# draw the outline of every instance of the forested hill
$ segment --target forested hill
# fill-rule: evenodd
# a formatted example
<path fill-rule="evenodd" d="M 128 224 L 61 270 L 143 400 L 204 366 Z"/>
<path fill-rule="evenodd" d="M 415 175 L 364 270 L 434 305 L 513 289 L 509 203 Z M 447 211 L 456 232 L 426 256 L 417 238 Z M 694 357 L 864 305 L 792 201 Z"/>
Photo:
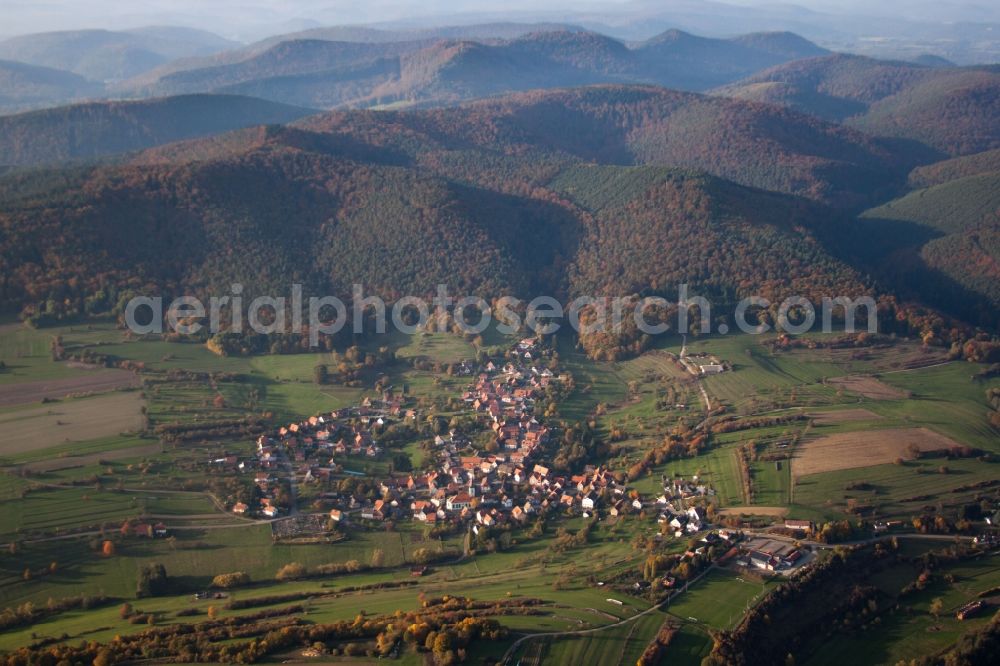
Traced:
<path fill-rule="evenodd" d="M 814 232 L 826 224 L 848 223 L 846 217 L 798 198 L 750 189 L 698 172 L 655 167 L 586 166 L 596 160 L 614 161 L 628 150 L 626 117 L 638 118 L 672 98 L 656 90 L 599 89 L 520 98 L 504 104 L 413 114 L 340 113 L 301 122 L 303 126 L 259 128 L 152 149 L 121 164 L 8 173 L 0 182 L 4 305 L 48 310 L 113 308 L 125 290 L 149 286 L 201 291 L 225 289 L 234 281 L 244 282 L 249 293 L 284 290 L 295 280 L 313 290 L 345 295 L 354 281 L 386 294 L 431 293 L 438 282 L 485 296 L 627 292 L 648 289 L 669 293 L 681 277 L 716 293 L 744 294 L 757 287 L 775 293 L 807 285 L 818 290 L 842 286 L 852 294 L 870 290 L 862 274 L 828 254 Z M 630 182 L 598 206 L 574 193 L 612 176 Z M 830 150 L 867 155 L 865 146 L 820 133 Z M 543 137 L 544 127 L 563 126 L 575 117 L 585 124 Z M 615 144 L 602 147 L 594 142 L 615 126 Z M 621 214 L 631 219 L 626 227 L 608 225 Z"/>
<path fill-rule="evenodd" d="M 898 199 L 864 213 L 863 222 L 871 228 L 873 237 L 885 235 L 896 237 L 887 247 L 888 258 L 884 263 L 893 266 L 899 282 L 910 285 L 913 290 L 944 299 L 964 308 L 968 319 L 989 323 L 1000 309 L 1000 170 L 954 178 L 910 193 Z M 936 173 L 943 174 L 957 167 L 951 160 Z M 969 162 L 981 166 L 990 161 L 986 158 Z M 910 233 L 899 233 L 900 228 L 908 228 Z M 935 279 L 935 276 L 946 276 L 948 280 Z"/>
<path fill-rule="evenodd" d="M 30 166 L 78 161 L 137 150 L 165 143 L 266 123 L 285 123 L 315 112 L 311 110 L 247 97 L 231 95 L 190 95 L 144 101 L 124 102 L 95 102 L 0 117 L 0 166 Z"/>
<path fill-rule="evenodd" d="M 719 95 L 788 106 L 824 119 L 839 121 L 873 134 L 916 140 L 950 155 L 964 155 L 1000 147 L 1000 71 L 997 67 L 930 67 L 842 54 L 836 54 L 787 63 L 758 73 L 742 81 L 715 90 Z"/>
<path fill-rule="evenodd" d="M 740 184 L 807 197 L 848 209 L 868 200 L 878 200 L 899 187 L 905 178 L 902 174 L 923 158 L 926 154 L 777 107 L 641 86 L 606 86 L 524 93 L 454 108 L 436 109 L 418 113 L 333 113 L 302 120 L 301 127 L 320 131 L 368 137 L 371 142 L 405 151 L 421 140 L 449 159 L 469 145 L 503 154 L 519 154 L 538 148 L 588 161 L 624 165 L 646 164 L 700 169 Z M 469 168 L 464 165 L 452 173 L 459 178 Z"/>
<path fill-rule="evenodd" d="M 790 294 L 878 295 L 891 318 L 895 288 L 891 280 L 874 281 L 879 265 L 851 253 L 842 240 L 862 237 L 869 227 L 851 212 L 899 193 L 917 157 L 889 143 L 779 107 L 640 86 L 597 86 L 577 89 L 527 93 L 451 108 L 401 112 L 343 111 L 305 117 L 290 125 L 256 127 L 151 148 L 104 165 L 13 171 L 0 177 L 0 295 L 4 307 L 47 318 L 114 310 L 130 291 L 218 293 L 236 280 L 247 285 L 247 293 L 284 293 L 292 282 L 303 282 L 309 291 L 347 295 L 354 281 L 391 297 L 407 293 L 430 294 L 439 282 L 489 298 L 501 295 L 660 294 L 673 297 L 680 281 L 727 301 L 757 292 L 777 301 Z M 624 352 L 616 340 L 589 351 L 613 356 Z M 914 325 L 944 325 L 945 320 L 930 316 Z"/>
<path fill-rule="evenodd" d="M 297 126 L 323 134 L 302 140 L 324 142 L 328 152 L 382 149 L 379 156 L 366 155 L 366 160 L 430 159 L 459 159 L 464 149 L 488 150 L 493 155 L 516 156 L 530 150 L 610 164 L 627 165 L 645 164 L 700 169 L 744 185 L 802 196 L 844 208 L 860 208 L 896 195 L 913 166 L 927 160 L 924 153 L 778 107 L 644 86 L 603 85 L 582 88 L 524 93 L 458 107 L 420 111 L 336 112 L 308 118 L 309 110 L 237 96 L 195 95 L 136 102 L 93 103 L 0 118 L 0 159 L 11 165 L 49 164 L 121 153 L 246 126 L 302 119 Z M 217 136 L 210 141 L 167 147 L 159 156 L 189 160 L 240 149 L 243 141 L 254 141 L 252 133 Z M 463 164 L 452 173 L 443 162 L 435 167 L 460 180 L 471 165 Z M 498 182 L 505 178 L 493 172 L 486 176 Z"/>

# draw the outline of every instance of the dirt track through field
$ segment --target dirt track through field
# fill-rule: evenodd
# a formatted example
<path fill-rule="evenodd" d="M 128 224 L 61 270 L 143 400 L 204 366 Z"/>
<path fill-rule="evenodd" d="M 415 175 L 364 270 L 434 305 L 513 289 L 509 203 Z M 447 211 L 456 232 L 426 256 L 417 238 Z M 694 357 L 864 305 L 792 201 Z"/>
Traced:
<path fill-rule="evenodd" d="M 827 383 L 837 388 L 852 392 L 873 400 L 894 400 L 906 397 L 906 393 L 888 385 L 873 377 L 858 375 L 828 379 Z"/>
<path fill-rule="evenodd" d="M 840 433 L 817 437 L 806 441 L 797 448 L 792 459 L 792 475 L 796 478 L 812 474 L 892 463 L 898 458 L 911 459 L 914 447 L 922 452 L 946 450 L 959 444 L 945 436 L 924 428 L 893 428 Z"/>
<path fill-rule="evenodd" d="M 841 423 L 864 421 L 870 421 L 882 419 L 883 417 L 868 410 L 861 408 L 855 409 L 847 409 L 832 411 L 811 413 L 807 415 L 813 420 L 816 425 L 831 425 Z"/>
<path fill-rule="evenodd" d="M 724 508 L 717 512 L 721 515 L 728 515 L 732 516 L 749 515 L 764 516 L 783 517 L 788 514 L 789 510 L 787 507 L 759 506 L 754 506 L 737 506 Z"/>
<path fill-rule="evenodd" d="M 133 372 L 115 369 L 83 370 L 78 376 L 56 379 L 0 385 L 0 407 L 34 403 L 39 403 L 45 398 L 56 399 L 75 394 L 88 393 L 99 393 L 127 387 L 139 386 L 139 379 Z"/>

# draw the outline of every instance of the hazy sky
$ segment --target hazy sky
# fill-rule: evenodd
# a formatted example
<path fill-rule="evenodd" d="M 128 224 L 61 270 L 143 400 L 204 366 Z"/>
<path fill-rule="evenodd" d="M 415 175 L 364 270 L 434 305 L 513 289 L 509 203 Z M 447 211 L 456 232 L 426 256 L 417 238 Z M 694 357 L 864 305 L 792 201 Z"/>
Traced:
<path fill-rule="evenodd" d="M 649 12 L 686 14 L 712 12 L 719 4 L 708 0 L 513 0 L 482 2 L 471 0 L 364 0 L 137 0 L 0 0 L 0 34 L 9 35 L 43 31 L 88 28 L 120 29 L 155 24 L 170 24 L 204 28 L 231 37 L 244 39 L 317 25 L 389 22 L 433 17 L 434 23 L 467 22 L 479 16 L 517 20 L 571 20 L 584 16 L 614 18 L 623 14 Z M 914 21 L 941 22 L 945 21 L 1000 22 L 1000 3 L 995 0 L 795 0 L 791 2 L 760 0 L 724 0 L 726 4 L 757 8 L 762 14 L 795 17 L 798 11 L 807 16 L 812 11 L 833 13 L 896 17 Z"/>

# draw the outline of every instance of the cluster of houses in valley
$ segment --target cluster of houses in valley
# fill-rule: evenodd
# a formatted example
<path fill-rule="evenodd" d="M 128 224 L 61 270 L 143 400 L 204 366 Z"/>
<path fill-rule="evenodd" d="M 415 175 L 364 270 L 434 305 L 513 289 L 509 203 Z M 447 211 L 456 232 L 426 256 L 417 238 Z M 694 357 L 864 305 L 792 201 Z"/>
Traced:
<path fill-rule="evenodd" d="M 367 521 L 412 520 L 429 525 L 469 524 L 473 532 L 503 524 L 520 524 L 549 513 L 612 517 L 645 511 L 658 518 L 662 534 L 680 537 L 697 533 L 708 527 L 703 503 L 715 492 L 696 477 L 664 479 L 662 495 L 646 500 L 625 485 L 622 477 L 603 467 L 588 465 L 578 474 L 555 473 L 544 459 L 554 432 L 535 417 L 535 402 L 561 378 L 546 366 L 547 353 L 532 338 L 519 341 L 504 360 L 487 360 L 477 368 L 462 366 L 472 381 L 461 396 L 465 404 L 489 429 L 491 439 L 483 452 L 473 450 L 467 437 L 454 431 L 433 438 L 434 467 L 419 473 L 386 476 L 378 484 L 379 498 L 369 502 L 337 496 L 327 518 L 334 523 L 343 524 L 353 517 Z M 288 500 L 294 501 L 294 483 L 330 479 L 332 474 L 351 475 L 344 465 L 350 457 L 378 459 L 384 454 L 377 440 L 378 426 L 417 416 L 402 398 L 386 390 L 380 400 L 365 400 L 362 404 L 293 423 L 258 438 L 256 460 L 241 462 L 227 458 L 215 461 L 254 473 L 256 504 L 236 503 L 233 513 L 277 518 L 289 509 Z M 282 480 L 293 479 L 291 492 L 282 497 Z"/>
<path fill-rule="evenodd" d="M 362 404 L 319 415 L 281 427 L 275 432 L 262 435 L 256 441 L 256 457 L 252 460 L 241 460 L 236 456 L 228 456 L 212 461 L 218 465 L 229 467 L 240 472 L 253 472 L 257 492 L 254 506 L 239 501 L 231 507 L 234 514 L 278 518 L 289 510 L 290 497 L 281 497 L 282 479 L 306 483 L 328 479 L 346 464 L 378 459 L 384 455 L 384 449 L 376 443 L 373 428 L 394 422 L 416 419 L 416 410 L 406 408 L 404 399 L 387 389 L 380 399 L 365 399 Z"/>

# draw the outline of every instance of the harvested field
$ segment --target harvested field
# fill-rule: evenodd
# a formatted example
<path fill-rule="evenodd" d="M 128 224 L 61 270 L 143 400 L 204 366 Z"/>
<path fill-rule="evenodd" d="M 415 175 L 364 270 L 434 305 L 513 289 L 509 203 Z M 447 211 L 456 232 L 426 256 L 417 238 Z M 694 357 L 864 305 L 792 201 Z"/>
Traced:
<path fill-rule="evenodd" d="M 829 425 L 852 422 L 876 420 L 882 419 L 883 417 L 868 410 L 861 408 L 812 413 L 807 415 L 813 420 L 816 425 Z"/>
<path fill-rule="evenodd" d="M 873 400 L 891 400 L 905 398 L 906 393 L 888 385 L 873 377 L 856 375 L 830 379 L 826 380 L 828 384 L 840 389 L 854 393 Z"/>
<path fill-rule="evenodd" d="M 143 403 L 138 391 L 115 393 L 0 414 L 0 425 L 5 435 L 0 441 L 0 455 L 9 455 L 52 447 L 68 442 L 80 442 L 140 430 L 144 424 L 140 409 Z"/>
<path fill-rule="evenodd" d="M 810 439 L 796 449 L 792 462 L 792 473 L 795 478 L 812 474 L 891 463 L 897 458 L 912 459 L 911 448 L 916 447 L 922 452 L 944 450 L 958 445 L 954 440 L 924 428 L 899 428 L 839 433 Z"/>
<path fill-rule="evenodd" d="M 121 388 L 138 386 L 139 382 L 138 377 L 132 372 L 116 369 L 84 370 L 79 375 L 57 379 L 15 383 L 0 385 L 0 407 L 41 402 L 43 398 L 55 399 L 75 394 L 104 392 Z"/>

